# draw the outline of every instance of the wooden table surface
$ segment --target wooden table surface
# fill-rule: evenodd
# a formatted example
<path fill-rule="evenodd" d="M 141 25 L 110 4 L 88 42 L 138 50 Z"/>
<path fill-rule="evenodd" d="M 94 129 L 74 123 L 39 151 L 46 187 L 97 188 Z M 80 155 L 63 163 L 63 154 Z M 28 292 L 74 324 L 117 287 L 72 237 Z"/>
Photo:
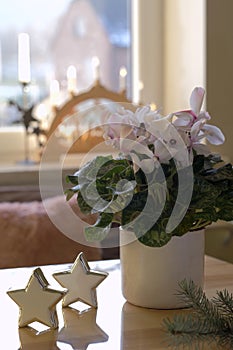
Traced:
<path fill-rule="evenodd" d="M 60 321 L 58 330 L 46 330 L 41 327 L 34 330 L 28 327 L 18 329 L 18 322 L 19 308 L 6 293 L 9 288 L 20 289 L 25 287 L 34 268 L 20 268 L 0 270 L 0 349 L 9 350 L 21 349 L 26 350 L 70 350 L 74 349 L 103 350 L 137 350 L 167 349 L 166 335 L 161 326 L 162 320 L 166 317 L 172 317 L 176 313 L 180 313 L 180 310 L 155 310 L 136 307 L 126 302 L 121 293 L 120 268 L 120 260 L 110 260 L 106 261 L 91 262 L 90 267 L 95 270 L 109 272 L 109 276 L 97 287 L 98 309 L 90 309 L 80 314 L 76 309 L 68 308 L 62 309 L 60 302 L 57 307 L 58 315 Z M 226 288 L 233 293 L 233 265 L 210 257 L 206 257 L 205 272 L 205 290 L 208 297 L 214 296 L 216 291 Z M 42 266 L 42 271 L 52 287 L 58 286 L 56 281 L 51 276 L 55 272 L 64 270 L 69 265 L 56 265 L 52 266 Z M 75 307 L 81 307 L 78 303 Z"/>

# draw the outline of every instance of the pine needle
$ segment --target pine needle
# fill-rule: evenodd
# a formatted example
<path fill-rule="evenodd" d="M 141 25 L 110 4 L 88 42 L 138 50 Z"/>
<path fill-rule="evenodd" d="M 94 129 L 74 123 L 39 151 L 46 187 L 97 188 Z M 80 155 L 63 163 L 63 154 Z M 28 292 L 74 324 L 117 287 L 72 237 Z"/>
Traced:
<path fill-rule="evenodd" d="M 213 343 L 218 346 L 218 349 L 233 349 L 233 295 L 226 290 L 216 292 L 216 297 L 210 300 L 206 296 L 202 288 L 195 285 L 193 281 L 182 280 L 179 284 L 180 289 L 177 294 L 181 300 L 186 302 L 192 310 L 189 314 L 185 315 L 181 314 L 176 314 L 172 320 L 168 318 L 163 320 L 163 324 L 169 337 L 168 342 L 168 346 L 178 349 L 202 349 L 207 342 L 209 346 Z"/>

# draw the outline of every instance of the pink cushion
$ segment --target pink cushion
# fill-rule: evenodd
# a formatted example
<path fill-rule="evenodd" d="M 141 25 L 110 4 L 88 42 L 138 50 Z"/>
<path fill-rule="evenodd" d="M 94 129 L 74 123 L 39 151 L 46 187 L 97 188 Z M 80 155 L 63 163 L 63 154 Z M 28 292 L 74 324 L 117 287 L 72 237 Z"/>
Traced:
<path fill-rule="evenodd" d="M 58 217 L 65 221 L 63 206 L 66 198 L 62 196 L 46 199 L 42 202 L 37 201 L 20 203 L 21 202 L 4 202 L 0 203 L 0 268 L 23 266 L 31 266 L 49 264 L 72 262 L 81 251 L 85 254 L 88 260 L 99 260 L 101 257 L 101 250 L 97 244 L 95 248 L 77 242 L 83 242 L 83 238 L 79 240 L 78 236 L 83 237 L 83 229 L 84 223 L 81 222 L 77 227 L 77 236 L 76 241 L 69 238 L 56 227 L 50 219 L 45 209 L 49 210 L 53 217 Z M 75 212 L 82 220 L 92 224 L 96 219 L 92 216 L 86 217 L 80 212 L 75 200 L 71 200 L 69 204 Z"/>

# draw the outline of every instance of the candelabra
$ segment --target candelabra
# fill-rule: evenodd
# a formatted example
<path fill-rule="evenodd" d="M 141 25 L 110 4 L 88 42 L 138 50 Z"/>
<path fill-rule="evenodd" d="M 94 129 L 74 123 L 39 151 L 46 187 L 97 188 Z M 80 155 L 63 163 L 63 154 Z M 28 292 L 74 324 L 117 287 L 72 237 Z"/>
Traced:
<path fill-rule="evenodd" d="M 30 155 L 29 138 L 30 135 L 29 130 L 30 123 L 34 121 L 38 121 L 32 116 L 32 111 L 34 107 L 34 106 L 29 107 L 29 97 L 28 99 L 29 93 L 29 83 L 25 82 L 21 82 L 22 90 L 22 106 L 21 110 L 23 113 L 22 117 L 22 121 L 24 126 L 24 159 L 19 163 L 27 165 L 34 164 L 36 163 L 34 161 L 30 159 Z"/>
<path fill-rule="evenodd" d="M 28 164 L 29 162 L 29 139 L 28 126 L 27 126 L 24 121 L 25 134 L 24 137 L 24 159 L 23 163 Z M 29 91 L 28 83 L 21 83 L 22 87 L 22 96 L 23 106 L 23 110 L 25 113 L 28 107 L 28 89 Z"/>

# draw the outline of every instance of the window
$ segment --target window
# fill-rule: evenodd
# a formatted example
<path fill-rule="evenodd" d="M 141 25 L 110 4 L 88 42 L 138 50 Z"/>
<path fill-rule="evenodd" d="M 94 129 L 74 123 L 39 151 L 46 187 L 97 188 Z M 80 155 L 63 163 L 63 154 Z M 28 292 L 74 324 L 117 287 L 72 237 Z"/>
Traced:
<path fill-rule="evenodd" d="M 7 114 L 3 110 L 9 97 L 22 103 L 22 91 L 17 79 L 17 33 L 26 32 L 30 33 L 31 53 L 31 74 L 30 95 L 31 103 L 45 99 L 50 94 L 49 87 L 52 79 L 58 79 L 61 89 L 67 91 L 67 80 L 66 75 L 68 66 L 75 65 L 77 72 L 77 90 L 87 89 L 92 83 L 95 72 L 93 68 L 93 57 L 97 56 L 100 61 L 100 74 L 101 82 L 109 88 L 119 90 L 119 70 L 122 65 L 126 66 L 128 72 L 127 77 L 127 89 L 129 96 L 134 102 L 153 103 L 162 108 L 163 113 L 169 113 L 174 110 L 184 108 L 194 86 L 205 85 L 205 4 L 206 0 L 190 0 L 188 6 L 186 0 L 114 0 L 56 0 L 56 5 L 53 1 L 41 0 L 9 0 L 1 6 L 0 21 L 1 44 L 0 65 L 0 132 L 4 129 L 3 125 L 12 125 L 15 116 L 13 107 Z M 11 131 L 5 133 L 4 137 L 0 136 L 0 159 L 3 159 L 1 151 L 8 150 L 5 160 L 10 161 L 9 139 Z M 83 8 L 77 12 L 68 10 L 77 6 Z M 17 146 L 17 151 L 23 148 L 23 138 L 21 138 L 21 146 Z M 102 41 L 96 41 L 96 33 L 101 36 Z M 80 17 L 80 13 L 88 13 L 88 16 Z M 140 90 L 140 80 L 145 86 Z M 14 143 L 16 143 L 16 134 L 14 134 Z M 189 25 L 196 22 L 195 26 Z M 77 39 L 79 45 L 75 44 Z"/>
<path fill-rule="evenodd" d="M 94 76 L 93 65 L 93 57 L 97 56 L 100 63 L 100 77 L 102 84 L 116 92 L 119 88 L 119 72 L 121 66 L 129 67 L 130 55 L 130 0 L 56 0 L 56 3 L 45 0 L 21 0 L 10 0 L 2 4 L 0 18 L 0 41 L 1 45 L 0 66 L 0 127 L 15 125 L 21 121 L 21 115 L 14 105 L 9 105 L 9 99 L 22 105 L 22 90 L 18 80 L 18 33 L 23 32 L 28 33 L 30 38 L 30 59 L 31 80 L 28 93 L 29 104 L 36 104 L 47 98 L 50 93 L 50 82 L 55 79 L 59 82 L 61 90 L 67 90 L 67 69 L 71 65 L 77 69 L 77 90 L 88 89 L 93 83 Z M 130 82 L 130 72 L 128 68 L 127 82 Z"/>
<path fill-rule="evenodd" d="M 99 71 L 101 82 L 106 87 L 116 92 L 119 88 L 119 71 L 121 66 L 125 66 L 128 70 L 127 79 L 127 87 L 130 96 L 130 48 L 131 44 L 130 33 L 130 0 L 56 0 L 56 2 L 44 0 L 10 0 L 2 4 L 0 16 L 0 162 L 11 163 L 24 158 L 24 128 L 22 124 L 22 115 L 16 105 L 23 106 L 23 98 L 22 87 L 18 80 L 18 34 L 24 32 L 29 34 L 30 40 L 30 59 L 31 81 L 28 87 L 27 100 L 28 106 L 33 105 L 37 106 L 41 102 L 52 102 L 50 95 L 54 81 L 58 82 L 55 88 L 59 86 L 61 98 L 67 93 L 67 73 L 69 66 L 74 66 L 77 73 L 76 87 L 78 92 L 89 88 L 93 83 L 96 71 L 93 67 L 93 57 L 97 56 L 100 63 Z M 31 148 L 36 147 L 36 141 L 30 138 Z M 43 109 L 43 116 L 49 111 Z M 40 110 L 35 108 L 33 112 Z M 9 100 L 13 101 L 10 105 Z"/>

